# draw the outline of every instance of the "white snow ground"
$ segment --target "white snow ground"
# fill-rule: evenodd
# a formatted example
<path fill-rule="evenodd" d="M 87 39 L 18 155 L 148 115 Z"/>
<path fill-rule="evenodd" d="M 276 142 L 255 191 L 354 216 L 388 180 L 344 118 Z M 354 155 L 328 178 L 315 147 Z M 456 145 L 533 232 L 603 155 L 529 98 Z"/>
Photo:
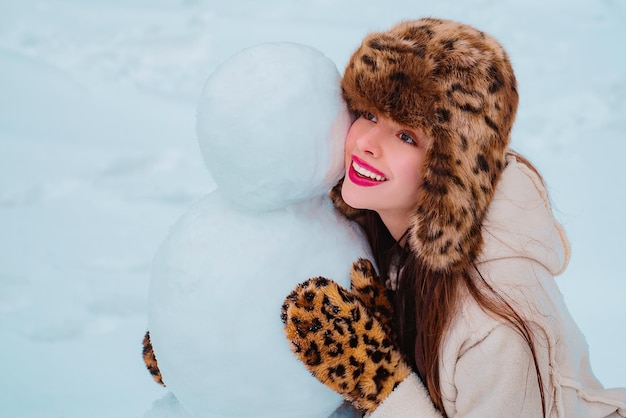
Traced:
<path fill-rule="evenodd" d="M 558 280 L 571 309 L 587 337 L 596 374 L 606 386 L 626 386 L 626 358 L 622 355 L 626 340 L 626 275 L 622 263 L 626 246 L 626 224 L 622 217 L 625 196 L 623 162 L 626 153 L 626 61 L 622 42 L 626 37 L 626 3 L 620 0 L 475 0 L 467 2 L 394 0 L 383 6 L 380 2 L 313 0 L 290 1 L 114 0 L 25 0 L 0 3 L 0 356 L 0 416 L 10 418 L 56 418 L 172 416 L 165 389 L 156 386 L 142 366 L 140 342 L 147 322 L 147 293 L 152 258 L 172 223 L 214 185 L 204 166 L 195 137 L 195 108 L 204 80 L 220 62 L 245 47 L 267 41 L 289 41 L 313 45 L 334 60 L 341 69 L 365 32 L 385 28 L 402 19 L 436 15 L 469 22 L 497 36 L 509 50 L 520 83 L 521 105 L 513 145 L 537 164 L 549 184 L 556 210 L 570 236 L 573 254 L 569 270 Z"/>

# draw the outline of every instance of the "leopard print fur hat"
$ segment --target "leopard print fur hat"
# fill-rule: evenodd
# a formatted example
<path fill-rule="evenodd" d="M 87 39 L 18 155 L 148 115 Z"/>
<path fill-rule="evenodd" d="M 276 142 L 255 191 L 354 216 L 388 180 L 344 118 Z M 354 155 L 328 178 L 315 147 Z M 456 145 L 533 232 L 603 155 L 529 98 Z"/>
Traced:
<path fill-rule="evenodd" d="M 494 38 L 468 25 L 441 19 L 425 18 L 401 23 L 384 32 L 368 34 L 352 56 L 346 68 L 342 83 L 343 96 L 350 110 L 356 113 L 367 111 L 390 118 L 403 125 L 419 129 L 432 139 L 426 152 L 422 189 L 409 231 L 408 244 L 423 266 L 433 271 L 451 272 L 470 267 L 480 252 L 482 245 L 481 225 L 503 168 L 518 103 L 518 95 L 514 73 L 506 52 Z M 335 205 L 351 219 L 359 212 L 351 208 L 338 196 L 334 196 Z"/>

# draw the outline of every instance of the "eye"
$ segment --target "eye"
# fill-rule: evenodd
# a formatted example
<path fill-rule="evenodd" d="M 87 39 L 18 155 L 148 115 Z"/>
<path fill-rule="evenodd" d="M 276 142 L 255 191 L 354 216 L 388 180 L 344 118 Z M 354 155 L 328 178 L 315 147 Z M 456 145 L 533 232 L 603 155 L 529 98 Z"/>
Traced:
<path fill-rule="evenodd" d="M 377 122 L 377 118 L 376 117 L 373 113 L 365 111 L 366 112 L 362 112 L 360 116 L 363 118 L 375 123 Z"/>
<path fill-rule="evenodd" d="M 398 136 L 402 141 L 411 145 L 417 145 L 417 141 L 414 139 L 413 138 L 412 134 L 411 134 L 404 132 L 400 132 Z"/>

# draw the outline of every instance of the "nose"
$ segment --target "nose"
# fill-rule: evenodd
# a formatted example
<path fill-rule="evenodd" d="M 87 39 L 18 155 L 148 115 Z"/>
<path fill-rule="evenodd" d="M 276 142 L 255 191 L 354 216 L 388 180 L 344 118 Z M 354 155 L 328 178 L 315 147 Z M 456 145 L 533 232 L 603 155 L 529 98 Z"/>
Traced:
<path fill-rule="evenodd" d="M 379 157 L 382 153 L 382 146 L 383 134 L 380 128 L 376 125 L 366 131 L 361 133 L 358 137 L 356 141 L 357 146 L 361 151 L 374 157 Z"/>

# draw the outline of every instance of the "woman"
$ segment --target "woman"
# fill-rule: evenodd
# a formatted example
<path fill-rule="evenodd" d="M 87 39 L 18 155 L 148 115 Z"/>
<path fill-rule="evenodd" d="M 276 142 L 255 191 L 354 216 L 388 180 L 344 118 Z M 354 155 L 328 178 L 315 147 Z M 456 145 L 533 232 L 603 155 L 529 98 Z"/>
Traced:
<path fill-rule="evenodd" d="M 528 162 L 508 149 L 518 101 L 515 77 L 506 53 L 495 39 L 465 24 L 437 19 L 422 19 L 399 24 L 387 31 L 368 35 L 350 59 L 342 84 L 344 99 L 356 118 L 345 140 L 346 176 L 333 192 L 334 203 L 341 213 L 360 224 L 369 239 L 381 278 L 376 277 L 370 264 L 362 259 L 353 266 L 351 291 L 347 291 L 326 278 L 314 278 L 300 285 L 284 302 L 282 319 L 294 352 L 317 378 L 371 417 L 543 417 L 626 417 L 626 389 L 605 390 L 590 371 L 586 341 L 568 312 L 554 279 L 567 265 L 570 250 L 564 233 L 554 218 L 542 179 Z M 391 307 L 386 301 L 382 278 L 390 291 Z"/>

